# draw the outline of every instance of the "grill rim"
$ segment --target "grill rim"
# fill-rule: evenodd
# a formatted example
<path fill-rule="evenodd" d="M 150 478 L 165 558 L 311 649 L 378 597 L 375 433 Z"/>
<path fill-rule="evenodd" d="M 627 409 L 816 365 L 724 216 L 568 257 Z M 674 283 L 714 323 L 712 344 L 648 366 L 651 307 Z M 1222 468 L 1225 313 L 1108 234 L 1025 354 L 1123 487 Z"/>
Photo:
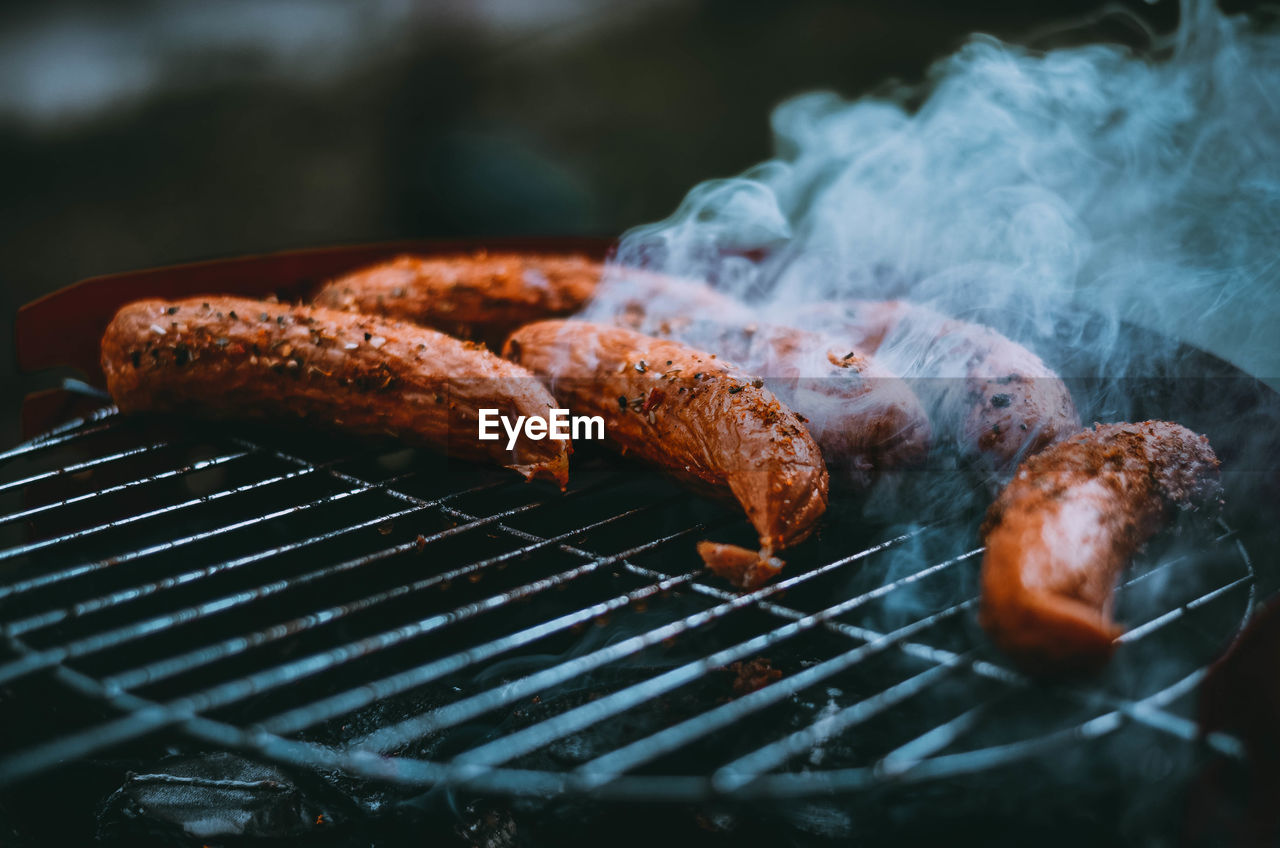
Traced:
<path fill-rule="evenodd" d="M 901 784 L 958 776 L 1007 765 L 1064 744 L 1107 736 L 1132 721 L 1169 733 L 1181 740 L 1236 759 L 1244 756 L 1242 747 L 1236 738 L 1220 732 L 1199 738 L 1192 722 L 1164 712 L 1160 707 L 1193 689 L 1206 672 L 1205 666 L 1169 687 L 1137 701 L 1122 702 L 1079 724 L 1027 740 L 901 763 L 890 769 L 883 765 L 898 748 L 871 765 L 824 771 L 758 774 L 747 782 L 736 778 L 725 766 L 706 776 L 675 775 L 655 776 L 615 772 L 606 781 L 584 765 L 571 772 L 550 772 L 500 766 L 434 762 L 410 758 L 391 759 L 358 751 L 341 755 L 319 744 L 291 740 L 263 731 L 250 731 L 196 714 L 176 716 L 170 708 L 126 692 L 114 692 L 94 678 L 59 663 L 51 668 L 54 677 L 71 689 L 108 704 L 125 714 L 101 727 L 110 727 L 142 714 L 158 722 L 147 731 L 178 725 L 187 735 L 210 743 L 299 767 L 334 768 L 356 776 L 417 786 L 443 786 L 488 794 L 546 797 L 583 796 L 625 801 L 667 801 L 719 799 L 798 798 L 824 794 L 853 792 L 891 782 Z M 780 586 L 787 586 L 896 542 L 890 540 L 742 596 L 692 581 L 688 585 L 707 594 L 737 599 L 741 606 L 763 607 Z M 84 427 L 111 426 L 113 414 L 100 409 L 81 420 L 0 453 L 0 461 L 61 443 Z M 1175 620 L 1182 610 L 1247 580 L 1249 592 L 1243 616 L 1232 636 L 1237 637 L 1253 613 L 1256 573 L 1245 546 L 1236 537 L 1235 542 L 1249 575 L 1133 628 L 1149 630 L 1160 619 Z M 41 745 L 0 763 L 0 784 L 19 777 L 38 765 L 39 758 L 24 760 L 24 754 L 38 754 Z M 930 657 L 931 666 L 918 675 L 947 672 L 973 661 L 969 654 L 951 654 L 943 663 Z M 899 748 L 909 746 L 991 703 L 987 700 L 934 726 Z M 854 645 L 836 659 L 920 624 L 916 623 Z M 35 650 L 6 629 L 6 642 L 24 656 Z M 555 543 L 498 522 L 498 527 L 511 536 L 525 535 L 546 545 Z M 1015 671 L 982 660 L 1004 678 L 1027 679 Z M 94 727 L 94 751 L 115 740 Z M 668 731 L 669 727 L 610 751 L 604 758 Z M 609 558 L 579 548 L 576 552 L 591 562 Z M 944 564 L 933 564 L 903 579 L 912 580 Z M 629 564 L 655 578 L 680 579 Z M 54 739 L 48 746 L 59 747 L 76 735 Z M 389 481 L 377 484 L 351 477 L 347 480 L 378 488 Z M 749 757 L 789 737 L 785 737 L 754 749 Z M 900 649 L 904 634 L 885 646 Z M 976 548 L 955 559 L 974 557 L 982 551 Z M 686 722 L 697 721 L 715 710 L 706 710 Z M 881 584 L 875 591 L 890 592 L 893 584 Z M 785 623 L 768 630 L 767 636 L 787 627 Z M 544 738 L 537 748 L 565 735 Z M 976 601 L 972 598 L 956 606 L 968 607 Z M 1093 692 L 1089 697 L 1107 698 L 1106 693 Z M 801 611 L 789 610 L 795 616 L 806 617 Z M 399 493 L 411 502 L 416 496 Z M 312 472 L 325 470 L 312 464 Z M 644 701 L 631 702 L 629 709 Z"/>

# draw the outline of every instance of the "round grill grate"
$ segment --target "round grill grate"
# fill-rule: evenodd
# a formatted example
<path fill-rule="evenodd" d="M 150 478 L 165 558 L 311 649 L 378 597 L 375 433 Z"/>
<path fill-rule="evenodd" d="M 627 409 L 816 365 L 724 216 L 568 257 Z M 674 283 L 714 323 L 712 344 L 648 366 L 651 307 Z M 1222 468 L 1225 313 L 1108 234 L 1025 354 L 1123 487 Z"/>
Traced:
<path fill-rule="evenodd" d="M 0 754 L 0 777 L 9 782 L 72 759 L 176 730 L 216 747 L 244 750 L 272 760 L 402 783 L 540 796 L 583 793 L 625 799 L 808 796 L 978 772 L 1140 725 L 1171 746 L 1211 748 L 1238 758 L 1238 741 L 1219 733 L 1200 740 L 1193 718 L 1195 688 L 1252 608 L 1254 572 L 1243 540 L 1228 527 L 1183 522 L 1153 542 L 1129 571 L 1118 595 L 1117 617 L 1130 627 L 1111 666 L 1097 678 L 1051 685 L 1028 680 L 987 644 L 975 622 L 980 502 L 953 498 L 958 471 L 919 472 L 882 484 L 917 513 L 880 515 L 863 501 L 834 499 L 819 538 L 794 552 L 781 579 L 752 593 L 736 594 L 703 572 L 692 548 L 700 537 L 751 540 L 745 520 L 646 471 L 582 453 L 568 494 L 412 451 L 370 448 L 292 433 L 120 417 L 109 408 L 3 453 L 6 545 L 0 552 L 0 611 L 9 654 L 0 658 L 0 683 L 11 691 L 50 678 L 104 707 L 73 718 L 56 714 Z"/>

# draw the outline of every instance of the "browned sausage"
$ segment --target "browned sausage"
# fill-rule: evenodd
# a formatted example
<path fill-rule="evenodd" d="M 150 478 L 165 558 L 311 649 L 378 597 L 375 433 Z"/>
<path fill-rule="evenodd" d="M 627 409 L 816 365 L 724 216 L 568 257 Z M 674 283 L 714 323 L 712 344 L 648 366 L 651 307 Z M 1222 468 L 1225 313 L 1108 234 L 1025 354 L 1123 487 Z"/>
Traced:
<path fill-rule="evenodd" d="M 840 479 L 859 487 L 868 484 L 874 471 L 917 464 L 928 454 L 930 427 L 917 398 L 890 371 L 846 347 L 831 362 L 828 357 L 841 343 L 789 328 L 756 326 L 746 306 L 699 281 L 613 266 L 606 277 L 604 266 L 579 256 L 481 252 L 427 257 L 406 256 L 359 271 L 328 284 L 315 297 L 319 304 L 398 317 L 490 342 L 515 326 L 576 311 L 597 295 L 590 313 L 641 331 L 674 338 L 717 352 L 767 380 L 769 388 L 791 407 L 805 416 L 829 463 L 840 468 Z M 690 316 L 714 319 L 691 328 Z"/>
<path fill-rule="evenodd" d="M 603 266 L 577 255 L 473 254 L 426 257 L 406 256 L 353 273 L 328 284 L 316 296 L 317 304 L 395 316 L 488 341 L 518 325 L 577 311 L 594 295 L 593 313 L 635 329 L 709 348 L 762 377 L 781 400 L 808 418 L 809 428 L 841 482 L 864 488 L 876 471 L 919 464 L 929 451 L 929 424 L 917 397 L 889 371 L 856 351 L 842 350 L 830 357 L 842 343 L 790 328 L 755 325 L 748 307 L 698 281 L 614 267 L 605 283 Z M 715 320 L 691 325 L 689 315 Z"/>
<path fill-rule="evenodd" d="M 987 548 L 983 564 L 981 623 L 998 645 L 1034 671 L 1095 667 L 1107 661 L 1121 629 L 1110 620 L 1110 602 L 1119 573 L 1139 547 L 1157 530 L 1174 508 L 1212 507 L 1219 502 L 1218 461 L 1206 439 L 1174 423 L 1151 421 L 1141 423 L 1096 425 L 1026 460 L 992 506 L 982 530 Z"/>
<path fill-rule="evenodd" d="M 871 358 L 855 350 L 839 348 L 835 337 L 778 325 L 760 324 L 739 325 L 720 322 L 674 319 L 656 322 L 656 334 L 710 349 L 765 380 L 765 384 L 783 403 L 803 416 L 836 480 L 857 487 L 869 485 L 875 472 L 920 465 L 930 449 L 931 429 L 926 413 L 915 394 L 897 376 Z"/>
<path fill-rule="evenodd" d="M 569 441 L 520 438 L 509 452 L 507 438 L 482 442 L 478 437 L 478 410 L 492 407 L 507 416 L 546 417 L 555 400 L 533 375 L 482 348 L 412 324 L 312 307 L 298 307 L 234 297 L 207 297 L 175 301 L 145 300 L 125 305 L 112 320 L 102 340 L 102 364 L 110 392 L 122 412 L 168 411 L 218 418 L 302 419 L 320 426 L 357 434 L 387 434 L 409 443 L 439 448 L 456 457 L 497 463 L 529 477 L 551 477 L 563 486 L 567 480 Z"/>
<path fill-rule="evenodd" d="M 839 334 L 850 346 L 873 355 L 903 376 L 929 406 L 936 435 L 951 438 L 969 455 L 984 457 L 996 470 L 1007 471 L 1022 457 L 1030 455 L 1080 430 L 1080 420 L 1069 391 L 1060 378 L 1033 352 L 986 326 L 952 319 L 930 308 L 902 301 L 848 301 L 815 307 L 811 313 L 823 329 Z"/>
<path fill-rule="evenodd" d="M 604 416 L 606 435 L 615 446 L 705 490 L 729 494 L 742 506 L 759 536 L 759 552 L 707 542 L 698 547 L 709 567 L 742 587 L 754 587 L 773 576 L 783 564 L 772 555 L 805 539 L 812 531 L 827 505 L 828 474 L 817 446 L 796 415 L 777 400 L 759 380 L 717 357 L 673 341 L 658 339 L 616 326 L 573 321 L 548 321 L 525 326 L 511 335 L 504 354 L 545 378 L 561 403 L 580 414 Z"/>
<path fill-rule="evenodd" d="M 325 285 L 314 296 L 317 305 L 392 317 L 420 323 L 460 337 L 480 340 L 498 349 L 511 331 L 528 322 L 570 315 L 582 309 L 597 292 L 606 271 L 602 264 L 574 254 L 480 253 L 427 256 L 406 255 L 348 274 Z M 666 315 L 682 310 L 725 310 L 735 303 L 699 282 L 635 270 L 610 268 L 610 282 L 617 278 L 619 286 L 608 285 L 608 297 L 621 309 L 644 309 L 661 304 Z"/>

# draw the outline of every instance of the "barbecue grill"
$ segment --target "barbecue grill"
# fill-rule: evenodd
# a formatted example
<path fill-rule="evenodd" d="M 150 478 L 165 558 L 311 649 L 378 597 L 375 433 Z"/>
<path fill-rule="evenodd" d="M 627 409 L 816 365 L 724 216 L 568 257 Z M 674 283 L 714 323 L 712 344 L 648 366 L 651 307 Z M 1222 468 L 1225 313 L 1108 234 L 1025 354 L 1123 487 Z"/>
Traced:
<path fill-rule="evenodd" d="M 0 454 L 3 542 L 0 558 L 1 681 L 11 733 L 0 746 L 0 780 L 13 785 L 88 758 L 177 749 L 238 752 L 266 763 L 416 792 L 432 788 L 487 797 L 584 798 L 623 803 L 785 803 L 936 792 L 1048 758 L 1063 763 L 1110 740 L 1155 764 L 1154 786 L 1172 793 L 1205 761 L 1245 759 L 1242 741 L 1222 731 L 1203 735 L 1195 723 L 1197 687 L 1276 579 L 1265 561 L 1274 532 L 1251 504 L 1275 483 L 1269 468 L 1234 469 L 1233 459 L 1274 455 L 1259 447 L 1277 410 L 1275 396 L 1231 367 L 1198 351 L 1184 350 L 1178 372 L 1076 388 L 1077 397 L 1133 397 L 1142 415 L 1174 418 L 1210 435 L 1223 458 L 1230 507 L 1215 525 L 1183 519 L 1144 550 L 1119 591 L 1117 617 L 1129 626 L 1113 663 L 1098 677 L 1055 682 L 1029 679 L 988 644 L 975 622 L 982 489 L 970 500 L 930 495 L 965 470 L 934 467 L 891 481 L 906 509 L 869 509 L 863 497 L 835 496 L 818 538 L 793 551 L 780 579 L 749 593 L 734 592 L 704 571 L 692 547 L 705 536 L 751 543 L 746 519 L 641 468 L 580 446 L 569 492 L 391 444 L 361 444 L 314 433 L 121 416 L 94 387 L 74 381 L 29 403 L 29 422 L 44 417 L 39 434 Z M 307 283 L 400 249 L 443 249 L 418 244 L 341 249 L 192 266 L 94 280 L 27 308 L 17 329 L 25 368 L 72 364 L 93 378 L 97 334 L 116 305 L 139 296 L 215 290 L 294 293 Z M 51 426 L 47 419 L 87 405 L 89 410 Z M 499 246 L 564 250 L 560 242 Z M 68 297 L 91 306 L 67 313 Z M 603 254 L 600 242 L 570 245 Z"/>

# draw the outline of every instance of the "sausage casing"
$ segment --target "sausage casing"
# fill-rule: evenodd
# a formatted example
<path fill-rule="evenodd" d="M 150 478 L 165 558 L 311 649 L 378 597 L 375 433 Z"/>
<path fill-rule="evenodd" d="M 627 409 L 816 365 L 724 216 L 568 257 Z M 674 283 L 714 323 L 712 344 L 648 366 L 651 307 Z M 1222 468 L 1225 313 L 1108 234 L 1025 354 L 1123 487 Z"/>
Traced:
<path fill-rule="evenodd" d="M 1110 618 L 1111 599 L 1119 572 L 1175 508 L 1211 507 L 1219 503 L 1218 461 L 1206 438 L 1170 422 L 1149 421 L 1144 423 L 1096 425 L 1026 460 L 992 506 L 982 530 L 987 548 L 983 564 L 981 623 L 998 645 L 1033 670 L 1094 667 L 1106 661 L 1121 630 Z"/>
<path fill-rule="evenodd" d="M 479 252 L 433 256 L 405 255 L 355 271 L 328 283 L 318 290 L 313 301 L 319 306 L 391 317 L 423 324 L 462 338 L 481 340 L 499 346 L 512 329 L 531 320 L 567 315 L 580 309 L 595 292 L 601 276 L 601 265 L 583 256 Z"/>
<path fill-rule="evenodd" d="M 566 484 L 570 446 L 567 440 L 534 440 L 521 436 L 509 452 L 506 437 L 491 441 L 478 439 L 479 409 L 492 408 L 507 416 L 546 417 L 555 402 L 536 377 L 480 347 L 416 325 L 315 307 L 301 307 L 234 297 L 206 297 L 174 301 L 140 300 L 120 309 L 102 340 L 102 363 L 109 391 L 123 412 L 166 411 L 216 418 L 304 420 L 324 428 L 364 435 L 389 435 L 411 444 L 434 447 L 456 457 L 499 464 L 529 477 L 545 477 Z"/>
<path fill-rule="evenodd" d="M 828 475 L 818 447 L 799 419 L 755 378 L 713 355 L 670 340 L 658 339 L 616 326 L 574 321 L 549 321 L 528 325 L 512 334 L 504 354 L 545 378 L 558 399 L 576 413 L 605 417 L 607 438 L 617 447 L 704 489 L 729 494 L 742 506 L 761 540 L 759 553 L 707 542 L 699 548 L 709 566 L 742 587 L 754 586 L 769 578 L 782 566 L 772 553 L 800 542 L 811 533 L 827 505 Z"/>
<path fill-rule="evenodd" d="M 497 350 L 512 330 L 529 322 L 567 316 L 582 310 L 598 292 L 618 310 L 657 310 L 667 315 L 690 311 L 722 311 L 736 307 L 736 302 L 699 282 L 631 269 L 611 268 L 577 254 L 482 252 L 428 256 L 405 255 L 351 273 L 327 283 L 316 292 L 314 302 L 319 306 L 382 315 L 422 324 L 462 338 L 480 340 Z"/>
<path fill-rule="evenodd" d="M 765 380 L 765 384 L 782 402 L 805 418 L 808 430 L 817 442 L 835 479 L 858 488 L 869 484 L 877 472 L 923 464 L 930 448 L 931 426 L 922 404 L 904 382 L 877 361 L 855 350 L 838 347 L 839 341 L 831 336 L 780 325 L 746 324 L 673 319 L 654 322 L 655 334 L 710 349 Z"/>
<path fill-rule="evenodd" d="M 1033 352 L 985 325 L 953 319 L 930 308 L 903 301 L 849 301 L 823 306 L 812 313 L 824 329 L 838 334 L 851 346 L 874 356 L 905 378 L 930 409 L 936 435 L 952 438 L 967 455 L 984 458 L 996 471 L 1011 471 L 1016 462 L 1080 430 L 1080 420 L 1069 390 L 1058 375 Z"/>

